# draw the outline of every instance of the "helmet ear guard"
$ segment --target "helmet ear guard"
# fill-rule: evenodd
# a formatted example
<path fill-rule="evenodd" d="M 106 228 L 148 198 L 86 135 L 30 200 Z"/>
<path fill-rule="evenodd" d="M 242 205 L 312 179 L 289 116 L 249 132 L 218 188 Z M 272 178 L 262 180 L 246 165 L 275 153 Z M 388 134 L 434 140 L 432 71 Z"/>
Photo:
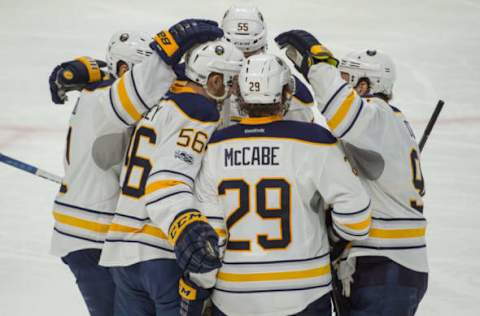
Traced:
<path fill-rule="evenodd" d="M 128 31 L 119 31 L 112 35 L 107 48 L 106 59 L 108 67 L 110 73 L 116 77 L 118 73 L 120 62 L 124 62 L 131 69 L 133 65 L 142 62 L 143 59 L 151 55 L 152 51 L 149 46 L 150 39 L 149 36 L 136 32 Z"/>

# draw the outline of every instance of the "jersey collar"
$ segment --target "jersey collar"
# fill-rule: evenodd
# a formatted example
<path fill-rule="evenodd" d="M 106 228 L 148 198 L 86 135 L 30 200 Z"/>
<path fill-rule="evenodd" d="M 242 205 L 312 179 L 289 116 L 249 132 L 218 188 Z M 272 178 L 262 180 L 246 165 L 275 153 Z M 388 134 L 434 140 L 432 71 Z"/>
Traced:
<path fill-rule="evenodd" d="M 283 117 L 279 115 L 275 115 L 273 116 L 261 117 L 245 118 L 241 119 L 240 124 L 247 125 L 257 125 L 266 124 L 281 120 L 283 119 Z"/>

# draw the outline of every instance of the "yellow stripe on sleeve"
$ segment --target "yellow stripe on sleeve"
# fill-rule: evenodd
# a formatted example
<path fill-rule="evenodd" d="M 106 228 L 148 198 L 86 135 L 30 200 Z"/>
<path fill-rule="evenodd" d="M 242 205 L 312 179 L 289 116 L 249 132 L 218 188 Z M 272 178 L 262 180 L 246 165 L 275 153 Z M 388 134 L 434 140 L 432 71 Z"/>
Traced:
<path fill-rule="evenodd" d="M 128 233 L 139 234 L 144 234 L 166 240 L 167 238 L 166 234 L 159 228 L 154 226 L 148 225 L 146 225 L 141 228 L 137 228 L 119 224 L 115 223 L 114 223 L 110 225 L 110 227 L 109 231 L 114 232 Z"/>
<path fill-rule="evenodd" d="M 368 217 L 367 219 L 361 222 L 349 224 L 341 224 L 344 226 L 354 230 L 363 230 L 367 228 L 368 228 L 371 223 L 371 217 Z"/>
<path fill-rule="evenodd" d="M 167 188 L 181 184 L 187 185 L 186 183 L 182 181 L 172 180 L 161 180 L 159 181 L 158 181 L 151 183 L 146 187 L 145 194 L 149 194 L 161 189 Z"/>
<path fill-rule="evenodd" d="M 330 273 L 330 265 L 326 265 L 321 267 L 307 270 L 292 271 L 282 272 L 260 273 L 242 274 L 232 273 L 218 272 L 217 278 L 224 281 L 235 282 L 245 282 L 268 281 L 286 280 L 312 278 L 326 275 Z"/>
<path fill-rule="evenodd" d="M 97 222 L 86 220 L 71 216 L 59 213 L 54 211 L 53 215 L 56 221 L 63 224 L 79 228 L 96 232 L 103 233 L 107 233 L 109 229 L 109 224 L 102 224 Z"/>
<path fill-rule="evenodd" d="M 134 105 L 130 99 L 126 90 L 125 83 L 125 76 L 123 76 L 119 79 L 118 88 L 118 93 L 121 105 L 129 115 L 135 122 L 140 120 L 142 116 L 136 109 Z"/>
<path fill-rule="evenodd" d="M 344 101 L 339 108 L 332 118 L 327 122 L 328 126 L 333 130 L 338 127 L 338 126 L 343 120 L 346 116 L 350 109 L 352 104 L 355 99 L 356 94 L 354 90 L 352 90 L 352 91 Z"/>
<path fill-rule="evenodd" d="M 374 238 L 383 238 L 387 239 L 404 238 L 412 238 L 421 237 L 425 236 L 426 230 L 425 226 L 424 228 L 406 229 L 383 229 L 373 228 L 370 230 L 369 237 Z"/>

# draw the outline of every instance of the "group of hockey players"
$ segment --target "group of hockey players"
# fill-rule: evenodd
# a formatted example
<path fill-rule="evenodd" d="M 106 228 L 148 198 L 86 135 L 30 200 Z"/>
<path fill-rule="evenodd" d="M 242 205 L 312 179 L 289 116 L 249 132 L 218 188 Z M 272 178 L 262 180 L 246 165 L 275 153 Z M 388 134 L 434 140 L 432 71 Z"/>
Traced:
<path fill-rule="evenodd" d="M 388 55 L 376 50 L 356 51 L 339 60 L 311 34 L 300 29 L 283 32 L 274 39 L 303 78 L 294 77 L 288 64 L 280 57 L 267 53 L 267 29 L 261 13 L 255 7 L 235 5 L 226 12 L 220 25 L 210 20 L 186 19 L 150 38 L 134 31 L 116 32 L 109 42 L 105 62 L 84 56 L 58 65 L 49 78 L 53 103 L 65 103 L 69 90 L 81 91 L 70 119 L 64 161 L 65 175 L 53 209 L 55 223 L 51 249 L 71 269 L 91 316 L 192 315 L 332 315 L 332 300 L 337 315 L 414 315 L 426 291 L 428 275 L 422 198 L 424 189 L 418 145 L 404 115 L 390 104 L 395 77 L 395 67 Z"/>

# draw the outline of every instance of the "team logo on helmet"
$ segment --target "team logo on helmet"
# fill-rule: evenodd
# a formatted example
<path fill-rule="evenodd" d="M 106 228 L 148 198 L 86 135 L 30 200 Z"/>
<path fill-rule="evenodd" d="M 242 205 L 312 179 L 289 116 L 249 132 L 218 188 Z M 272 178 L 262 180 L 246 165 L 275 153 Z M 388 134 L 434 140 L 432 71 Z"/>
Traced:
<path fill-rule="evenodd" d="M 69 70 L 67 70 L 63 72 L 63 77 L 67 80 L 72 80 L 74 76 L 74 74 Z"/>
<path fill-rule="evenodd" d="M 124 42 L 128 40 L 129 38 L 129 34 L 127 33 L 122 33 L 119 38 L 121 42 Z"/>
<path fill-rule="evenodd" d="M 215 53 L 220 56 L 224 54 L 225 50 L 223 46 L 218 45 L 218 46 L 215 47 Z"/>

